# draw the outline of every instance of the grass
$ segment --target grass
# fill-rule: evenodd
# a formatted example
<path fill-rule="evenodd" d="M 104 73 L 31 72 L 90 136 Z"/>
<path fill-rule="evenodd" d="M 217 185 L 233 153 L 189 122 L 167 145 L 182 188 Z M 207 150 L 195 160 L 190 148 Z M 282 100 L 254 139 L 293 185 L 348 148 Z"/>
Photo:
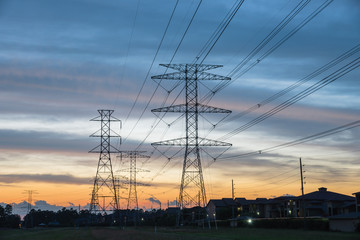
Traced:
<path fill-rule="evenodd" d="M 126 240 L 200 240 L 306 240 L 360 240 L 360 233 L 345 233 L 335 232 L 313 231 L 294 230 L 282 229 L 268 229 L 246 228 L 235 228 L 237 229 L 223 228 L 218 230 L 194 229 L 159 228 L 155 234 L 154 228 L 144 228 L 138 229 L 132 228 L 128 228 L 124 230 L 117 228 L 84 228 L 79 229 L 71 228 L 55 228 L 33 229 L 18 229 L 0 230 L 0 240 L 7 240 L 59 240 L 113 240 L 117 239 Z"/>

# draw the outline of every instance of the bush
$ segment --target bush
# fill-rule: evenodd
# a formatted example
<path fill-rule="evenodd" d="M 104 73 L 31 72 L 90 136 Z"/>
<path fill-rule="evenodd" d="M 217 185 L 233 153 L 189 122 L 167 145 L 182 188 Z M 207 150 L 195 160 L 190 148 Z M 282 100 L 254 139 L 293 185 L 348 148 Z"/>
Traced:
<path fill-rule="evenodd" d="M 252 220 L 251 224 L 246 221 L 248 220 L 243 220 L 238 222 L 238 226 L 241 227 L 245 226 L 249 227 L 264 228 L 270 228 L 293 229 L 301 229 L 305 228 L 309 230 L 322 230 L 324 231 L 329 230 L 329 223 L 327 219 L 307 219 L 304 223 L 304 219 L 285 218 L 283 219 L 252 219 Z"/>

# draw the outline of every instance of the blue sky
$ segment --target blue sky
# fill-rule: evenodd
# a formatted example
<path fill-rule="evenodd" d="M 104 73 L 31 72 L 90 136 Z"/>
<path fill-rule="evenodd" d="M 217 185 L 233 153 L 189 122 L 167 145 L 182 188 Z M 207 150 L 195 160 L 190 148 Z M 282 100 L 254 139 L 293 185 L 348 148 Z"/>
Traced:
<path fill-rule="evenodd" d="M 176 114 L 169 114 L 154 128 L 157 119 L 150 110 L 161 106 L 172 83 L 162 83 L 139 122 L 135 125 L 158 84 L 148 77 L 134 109 L 125 121 L 149 69 L 176 1 L 99 1 L 95 0 L 49 1 L 42 0 L 10 1 L 2 0 L 0 7 L 0 187 L 12 192 L 14 201 L 23 198 L 22 189 L 36 189 L 39 183 L 57 184 L 57 187 L 80 184 L 89 179 L 89 184 L 83 183 L 83 197 L 68 200 L 74 203 L 88 201 L 89 185 L 96 171 L 97 156 L 86 153 L 98 143 L 88 137 L 100 127 L 88 120 L 97 115 L 97 109 L 115 109 L 114 115 L 124 121 L 121 131 L 124 142 L 121 149 L 133 149 L 153 130 L 140 149 L 152 152 L 151 142 L 184 136 L 184 120 L 179 120 L 168 129 L 167 124 L 178 118 Z M 233 178 L 238 186 L 237 195 L 250 197 L 278 195 L 287 193 L 297 195 L 299 191 L 297 171 L 276 177 L 298 167 L 298 158 L 302 156 L 306 165 L 309 192 L 323 186 L 348 194 L 358 191 L 358 174 L 360 161 L 358 157 L 359 129 L 355 128 L 332 136 L 259 156 L 213 163 L 205 171 L 208 198 L 227 197 L 231 194 L 230 183 Z M 232 110 L 234 115 L 258 103 L 306 76 L 360 43 L 360 2 L 355 0 L 335 0 L 308 24 L 262 61 L 215 96 L 208 104 Z M 226 154 L 239 154 L 262 149 L 301 138 L 358 120 L 360 116 L 359 83 L 360 71 L 356 69 L 322 89 L 257 125 L 227 140 L 234 145 Z M 225 66 L 210 72 L 227 76 L 300 1 L 245 1 L 236 15 L 204 62 L 208 64 L 220 64 Z M 191 63 L 235 1 L 224 1 L 203 1 L 172 63 Z M 141 187 L 140 196 L 143 200 L 154 197 L 166 202 L 163 192 L 170 191 L 175 197 L 180 180 L 181 157 L 175 158 L 162 169 L 167 160 L 155 152 L 151 159 L 140 166 L 151 171 L 138 178 L 152 185 L 152 189 Z M 159 64 L 169 62 L 199 1 L 180 1 L 149 76 L 165 73 Z M 244 117 L 215 129 L 207 137 L 216 139 L 237 128 L 282 102 L 358 57 L 358 52 L 349 58 L 281 98 Z M 301 22 L 307 16 L 325 1 L 310 1 L 302 11 L 258 54 L 249 63 L 253 62 Z M 280 184 L 268 184 L 272 191 L 262 191 L 263 179 L 271 177 Z M 200 120 L 200 134 L 206 134 L 211 127 L 205 120 Z M 178 87 L 170 95 L 165 105 L 170 105 L 182 88 Z M 200 94 L 205 94 L 216 83 L 204 83 L 209 85 L 200 85 Z M 125 168 L 127 163 L 115 162 L 115 168 Z M 39 198 L 54 203 L 54 199 L 39 194 Z M 74 182 L 62 181 L 64 176 L 73 176 Z M 240 190 L 253 184 L 254 192 Z M 212 162 L 204 155 L 205 166 Z M 351 184 L 347 189 L 342 188 L 344 182 Z M 214 122 L 220 117 L 215 116 L 210 120 Z M 7 198 L 0 201 L 11 201 Z"/>

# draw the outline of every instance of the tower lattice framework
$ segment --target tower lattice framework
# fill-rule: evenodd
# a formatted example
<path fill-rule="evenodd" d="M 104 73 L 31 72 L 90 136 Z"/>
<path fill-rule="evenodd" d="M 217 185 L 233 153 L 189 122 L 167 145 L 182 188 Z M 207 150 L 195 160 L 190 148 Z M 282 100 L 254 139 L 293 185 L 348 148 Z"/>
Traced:
<path fill-rule="evenodd" d="M 119 209 L 118 204 L 118 199 L 116 186 L 113 173 L 111 158 L 111 153 L 119 153 L 119 150 L 115 147 L 111 145 L 111 138 L 115 137 L 120 138 L 120 136 L 111 130 L 110 126 L 111 122 L 121 122 L 120 120 L 112 116 L 113 110 L 98 110 L 100 116 L 94 118 L 89 121 L 101 121 L 101 129 L 90 136 L 91 137 L 100 137 L 100 144 L 88 152 L 95 153 L 100 153 L 97 169 L 97 171 L 94 182 L 90 206 L 90 212 L 95 213 L 101 212 L 106 213 L 107 211 L 111 211 Z"/>
<path fill-rule="evenodd" d="M 138 184 L 136 179 L 138 171 L 139 172 L 144 172 L 147 170 L 138 169 L 136 163 L 137 163 L 137 159 L 142 158 L 149 158 L 149 156 L 142 154 L 145 151 L 121 151 L 121 158 L 128 158 L 130 163 L 130 166 L 128 170 L 122 170 L 129 172 L 129 191 L 127 205 L 127 209 L 134 209 L 138 210 L 139 209 L 138 205 L 137 190 L 136 188 Z"/>
<path fill-rule="evenodd" d="M 180 208 L 185 208 L 195 206 L 201 206 L 205 207 L 207 203 L 206 196 L 205 186 L 204 182 L 200 156 L 200 147 L 221 146 L 231 146 L 231 144 L 199 137 L 198 132 L 198 119 L 200 113 L 231 113 L 231 111 L 198 103 L 198 82 L 201 80 L 231 80 L 231 78 L 206 72 L 205 71 L 223 66 L 221 65 L 191 64 L 159 64 L 162 66 L 178 70 L 177 72 L 154 76 L 151 79 L 170 80 L 180 80 L 185 81 L 185 94 L 186 102 L 183 104 L 160 108 L 151 110 L 154 112 L 174 112 L 185 113 L 186 129 L 186 136 L 181 138 L 152 143 L 152 146 L 156 147 L 162 145 L 185 146 L 185 150 L 184 157 L 182 174 L 179 197 L 179 204 Z"/>

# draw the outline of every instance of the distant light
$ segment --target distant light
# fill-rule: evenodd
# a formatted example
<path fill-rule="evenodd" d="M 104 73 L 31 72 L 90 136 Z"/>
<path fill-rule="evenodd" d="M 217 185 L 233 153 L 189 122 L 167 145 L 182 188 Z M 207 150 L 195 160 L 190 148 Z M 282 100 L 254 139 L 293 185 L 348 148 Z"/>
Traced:
<path fill-rule="evenodd" d="M 248 219 L 247 222 L 250 224 L 252 224 L 252 219 Z"/>
<path fill-rule="evenodd" d="M 144 218 L 141 218 L 141 221 L 144 221 Z"/>

